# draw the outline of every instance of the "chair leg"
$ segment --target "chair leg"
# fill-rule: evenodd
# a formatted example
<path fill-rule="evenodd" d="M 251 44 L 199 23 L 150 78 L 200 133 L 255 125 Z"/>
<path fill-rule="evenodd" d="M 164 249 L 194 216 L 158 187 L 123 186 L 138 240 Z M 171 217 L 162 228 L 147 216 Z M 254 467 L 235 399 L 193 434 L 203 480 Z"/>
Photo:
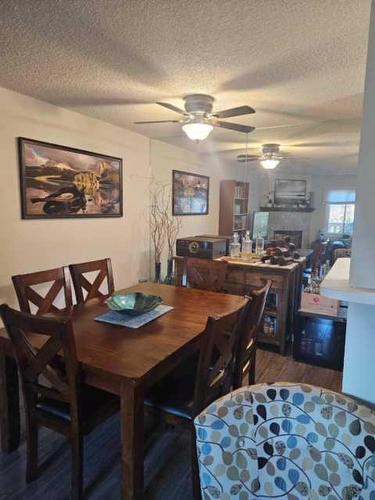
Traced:
<path fill-rule="evenodd" d="M 199 473 L 199 466 L 197 450 L 196 443 L 196 434 L 194 424 L 191 430 L 191 462 L 192 482 L 193 496 L 194 500 L 201 500 L 201 493 Z"/>
<path fill-rule="evenodd" d="M 248 373 L 248 385 L 250 385 L 250 386 L 255 384 L 255 366 L 251 367 L 251 368 Z"/>
<path fill-rule="evenodd" d="M 256 362 L 256 353 L 255 351 L 250 362 L 250 367 L 248 375 L 248 383 L 249 385 L 253 385 L 255 384 L 255 380 Z"/>
<path fill-rule="evenodd" d="M 26 436 L 27 454 L 26 477 L 26 481 L 30 482 L 37 478 L 38 472 L 38 424 L 29 417 L 27 423 Z"/>
<path fill-rule="evenodd" d="M 72 500 L 81 500 L 83 497 L 83 450 L 84 452 L 83 436 L 77 435 L 72 437 L 71 443 L 72 449 L 72 476 L 71 480 Z"/>

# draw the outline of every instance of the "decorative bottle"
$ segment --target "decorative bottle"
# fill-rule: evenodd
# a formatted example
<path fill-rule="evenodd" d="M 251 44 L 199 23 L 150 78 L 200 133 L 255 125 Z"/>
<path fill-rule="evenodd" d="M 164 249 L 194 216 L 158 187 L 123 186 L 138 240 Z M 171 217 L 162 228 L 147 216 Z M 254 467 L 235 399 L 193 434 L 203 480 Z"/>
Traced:
<path fill-rule="evenodd" d="M 257 237 L 256 240 L 256 247 L 255 252 L 257 255 L 261 255 L 263 253 L 264 249 L 264 238 L 262 237 Z"/>
<path fill-rule="evenodd" d="M 239 258 L 241 253 L 241 245 L 239 241 L 239 236 L 237 232 L 235 232 L 233 236 L 233 242 L 230 243 L 230 256 L 233 258 Z"/>
<path fill-rule="evenodd" d="M 243 259 L 247 260 L 251 258 L 252 251 L 252 247 L 253 243 L 251 239 L 250 238 L 250 233 L 248 229 L 242 242 L 242 254 L 241 254 Z"/>

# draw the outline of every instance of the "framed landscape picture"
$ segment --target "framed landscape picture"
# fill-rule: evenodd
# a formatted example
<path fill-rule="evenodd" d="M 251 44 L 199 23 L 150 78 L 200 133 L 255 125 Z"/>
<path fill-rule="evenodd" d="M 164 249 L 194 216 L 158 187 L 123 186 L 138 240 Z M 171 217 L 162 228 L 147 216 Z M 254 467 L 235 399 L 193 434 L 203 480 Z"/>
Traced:
<path fill-rule="evenodd" d="M 21 193 L 22 218 L 26 219 L 43 218 L 80 218 L 103 217 L 121 217 L 123 213 L 122 192 L 122 159 L 101 154 L 49 143 L 23 138 L 18 138 Z"/>
<path fill-rule="evenodd" d="M 188 172 L 173 170 L 172 175 L 172 212 L 174 216 L 193 215 L 207 215 L 209 208 L 209 177 Z"/>

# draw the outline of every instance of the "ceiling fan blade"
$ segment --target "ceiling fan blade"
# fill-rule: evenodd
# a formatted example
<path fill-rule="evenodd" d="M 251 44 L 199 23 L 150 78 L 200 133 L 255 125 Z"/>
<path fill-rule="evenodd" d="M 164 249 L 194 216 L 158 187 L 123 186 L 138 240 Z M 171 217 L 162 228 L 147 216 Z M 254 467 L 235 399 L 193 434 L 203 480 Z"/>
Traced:
<path fill-rule="evenodd" d="M 136 124 L 146 124 L 163 123 L 180 123 L 180 121 L 178 120 L 159 120 L 157 121 L 138 121 L 133 123 Z"/>
<path fill-rule="evenodd" d="M 183 110 L 173 105 L 168 103 L 158 102 L 157 103 L 157 104 L 166 108 L 170 110 L 183 115 L 187 115 L 187 113 Z"/>
<path fill-rule="evenodd" d="M 216 121 L 211 125 L 218 127 L 233 130 L 244 133 L 249 133 L 256 129 L 255 128 L 255 127 L 239 124 L 228 122 Z"/>
<path fill-rule="evenodd" d="M 297 124 L 282 124 L 278 125 L 261 127 L 257 127 L 257 130 L 264 130 L 282 128 L 288 128 L 302 126 L 304 125 L 299 123 Z"/>
<path fill-rule="evenodd" d="M 236 156 L 236 158 L 238 162 L 242 163 L 246 163 L 252 161 L 257 161 L 261 158 L 260 157 L 256 155 L 251 155 L 241 154 Z"/>
<path fill-rule="evenodd" d="M 255 113 L 255 111 L 252 107 L 245 105 L 243 106 L 242 106 L 225 110 L 213 113 L 213 116 L 219 118 L 225 118 Z"/>

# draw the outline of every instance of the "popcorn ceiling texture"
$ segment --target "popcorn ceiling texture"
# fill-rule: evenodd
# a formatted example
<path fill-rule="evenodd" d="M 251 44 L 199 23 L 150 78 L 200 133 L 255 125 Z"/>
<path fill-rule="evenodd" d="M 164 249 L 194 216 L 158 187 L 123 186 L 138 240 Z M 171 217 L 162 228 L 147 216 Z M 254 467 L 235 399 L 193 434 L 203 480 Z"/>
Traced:
<path fill-rule="evenodd" d="M 367 45 L 370 0 L 105 0 L 32 0 L 2 0 L 0 4 L 0 85 L 138 132 L 182 147 L 209 153 L 219 153 L 222 159 L 233 162 L 245 143 L 245 137 L 232 131 L 215 130 L 209 140 L 198 146 L 186 138 L 177 124 L 133 126 L 135 120 L 175 119 L 177 115 L 153 104 L 160 99 L 181 106 L 183 95 L 199 92 L 214 94 L 216 110 L 248 103 L 258 111 L 255 116 L 236 117 L 233 121 L 269 128 L 257 131 L 249 136 L 251 152 L 256 152 L 263 142 L 278 142 L 293 159 L 283 163 L 296 171 L 345 173 L 354 169 L 357 161 Z"/>

